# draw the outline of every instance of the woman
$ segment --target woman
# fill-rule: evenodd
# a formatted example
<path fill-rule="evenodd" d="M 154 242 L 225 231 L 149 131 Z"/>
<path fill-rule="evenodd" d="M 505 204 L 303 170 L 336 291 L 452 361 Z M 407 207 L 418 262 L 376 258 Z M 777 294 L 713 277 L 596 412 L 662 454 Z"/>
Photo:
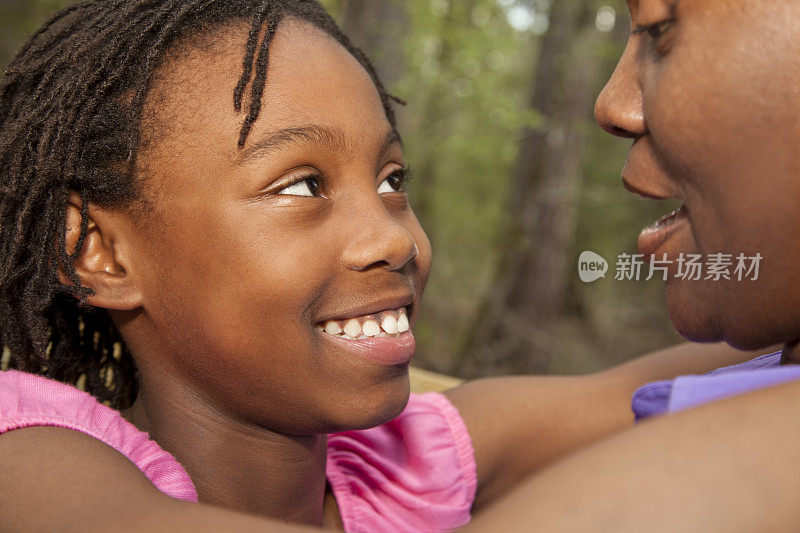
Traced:
<path fill-rule="evenodd" d="M 800 356 L 800 294 L 797 290 L 800 253 L 800 155 L 800 100 L 797 89 L 800 72 L 800 4 L 790 1 L 629 0 L 633 32 L 615 72 L 597 101 L 596 117 L 607 132 L 634 140 L 622 177 L 628 190 L 652 198 L 677 198 L 685 202 L 679 213 L 644 231 L 638 240 L 641 252 L 674 259 L 682 253 L 763 255 L 759 280 L 683 281 L 672 271 L 666 287 L 671 318 L 681 334 L 698 341 L 724 340 L 738 347 L 756 348 L 773 343 L 783 344 L 783 363 L 795 364 Z M 688 408 L 736 392 L 760 390 L 646 423 L 575 455 L 526 483 L 516 494 L 475 522 L 518 528 L 524 518 L 544 531 L 797 531 L 800 527 L 796 498 L 800 484 L 795 468 L 798 461 L 800 385 L 797 369 L 776 366 L 781 358 L 774 356 L 694 380 L 695 390 L 654 388 L 645 391 L 656 394 L 655 411 L 662 412 L 679 403 Z M 508 514 L 526 504 L 532 507 L 525 517 Z M 561 516 L 552 512 L 553 506 L 565 511 Z M 788 380 L 792 383 L 765 388 Z"/>

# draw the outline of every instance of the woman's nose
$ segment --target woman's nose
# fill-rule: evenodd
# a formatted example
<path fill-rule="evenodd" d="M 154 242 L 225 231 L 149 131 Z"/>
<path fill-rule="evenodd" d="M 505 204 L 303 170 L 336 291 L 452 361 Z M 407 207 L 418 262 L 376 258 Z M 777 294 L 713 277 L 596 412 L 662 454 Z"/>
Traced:
<path fill-rule="evenodd" d="M 350 234 L 343 252 L 343 260 L 347 268 L 357 271 L 367 270 L 373 267 L 385 267 L 392 271 L 399 270 L 415 258 L 419 251 L 411 233 L 391 215 L 381 202 L 379 205 L 360 210 L 359 216 L 354 217 L 349 225 Z"/>
<path fill-rule="evenodd" d="M 612 76 L 598 97 L 595 107 L 595 118 L 599 125 L 609 133 L 622 137 L 637 138 L 647 133 L 647 126 L 643 109 L 643 97 L 635 55 L 633 47 L 629 43 Z"/>

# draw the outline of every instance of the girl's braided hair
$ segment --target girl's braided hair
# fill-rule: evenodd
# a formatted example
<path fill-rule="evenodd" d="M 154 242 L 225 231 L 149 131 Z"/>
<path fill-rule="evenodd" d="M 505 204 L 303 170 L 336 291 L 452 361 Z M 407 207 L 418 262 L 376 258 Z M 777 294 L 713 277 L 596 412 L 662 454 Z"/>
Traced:
<path fill-rule="evenodd" d="M 286 16 L 308 21 L 336 39 L 361 63 L 376 84 L 389 121 L 394 125 L 391 100 L 367 57 L 352 44 L 317 0 L 96 0 L 75 4 L 57 13 L 26 42 L 0 78 L 0 344 L 3 348 L 3 366 L 40 374 L 82 387 L 108 405 L 122 410 L 131 405 L 137 394 L 137 372 L 134 361 L 108 314 L 85 304 L 91 290 L 82 286 L 72 263 L 81 252 L 88 230 L 87 203 L 111 207 L 131 206 L 141 196 L 140 185 L 135 177 L 137 151 L 141 148 L 143 107 L 157 70 L 168 49 L 179 40 L 240 20 L 251 21 L 251 29 L 243 53 L 242 73 L 231 102 L 240 111 L 246 92 L 250 90 L 249 109 L 240 130 L 239 147 L 243 146 L 259 113 L 267 74 L 270 43 L 281 20 Z M 71 254 L 67 251 L 65 220 L 70 192 L 76 191 L 83 201 L 82 222 L 76 248 Z M 62 284 L 57 277 L 59 265 L 72 284 Z"/>

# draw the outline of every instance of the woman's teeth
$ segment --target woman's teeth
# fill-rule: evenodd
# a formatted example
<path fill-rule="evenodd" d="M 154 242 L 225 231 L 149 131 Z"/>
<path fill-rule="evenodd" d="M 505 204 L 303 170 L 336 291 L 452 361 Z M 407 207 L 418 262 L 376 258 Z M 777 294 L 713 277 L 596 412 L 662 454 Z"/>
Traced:
<path fill-rule="evenodd" d="M 384 337 L 397 336 L 409 330 L 410 326 L 405 308 L 394 310 L 389 310 L 376 314 L 336 321 L 330 320 L 316 326 L 317 329 L 333 336 L 354 340 L 375 337 Z"/>
<path fill-rule="evenodd" d="M 687 212 L 688 212 L 684 204 L 681 207 L 665 215 L 645 229 L 653 231 L 665 228 L 672 225 L 681 218 L 686 216 Z"/>

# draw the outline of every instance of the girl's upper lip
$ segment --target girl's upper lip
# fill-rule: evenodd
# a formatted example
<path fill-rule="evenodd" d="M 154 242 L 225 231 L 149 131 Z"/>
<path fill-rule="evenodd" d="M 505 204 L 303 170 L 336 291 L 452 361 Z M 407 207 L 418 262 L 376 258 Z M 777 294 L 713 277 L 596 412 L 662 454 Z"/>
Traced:
<path fill-rule="evenodd" d="M 343 309 L 328 317 L 316 321 L 316 323 L 323 323 L 329 320 L 340 320 L 367 315 L 376 314 L 382 311 L 397 309 L 404 307 L 410 307 L 414 300 L 414 293 L 402 292 L 388 295 L 384 294 L 378 297 L 371 299 L 366 299 L 366 302 L 360 305 Z M 408 313 L 410 316 L 410 309 Z"/>

